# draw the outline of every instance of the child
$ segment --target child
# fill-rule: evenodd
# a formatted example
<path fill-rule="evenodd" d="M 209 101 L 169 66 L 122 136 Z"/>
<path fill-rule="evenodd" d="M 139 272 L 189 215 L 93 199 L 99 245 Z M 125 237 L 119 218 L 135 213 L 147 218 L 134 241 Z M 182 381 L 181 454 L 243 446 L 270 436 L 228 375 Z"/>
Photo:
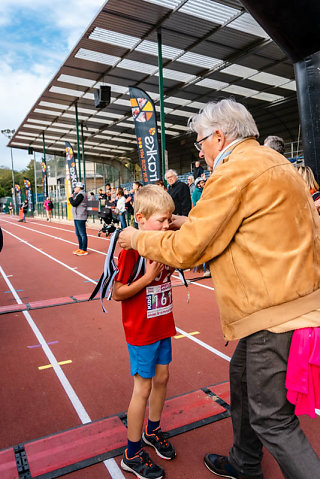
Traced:
<path fill-rule="evenodd" d="M 171 337 L 176 334 L 172 311 L 172 295 L 170 277 L 173 270 L 167 266 L 147 260 L 144 274 L 140 274 L 136 280 L 130 281 L 139 257 L 135 250 L 122 250 L 119 257 L 118 266 L 119 271 L 114 285 L 113 298 L 118 301 L 122 301 L 122 317 L 130 358 L 131 374 L 134 378 L 133 392 L 127 414 L 128 432 L 128 447 L 124 453 L 121 466 L 124 470 L 135 473 L 138 478 L 161 479 L 164 475 L 164 470 L 150 460 L 148 453 L 141 448 L 141 436 L 147 403 L 149 398 L 149 416 L 148 423 L 142 435 L 144 442 L 154 448 L 159 456 L 168 460 L 174 459 L 176 455 L 174 448 L 165 438 L 160 426 L 160 419 L 165 400 L 167 383 L 169 378 L 169 364 L 172 360 Z M 134 210 L 139 229 L 164 231 L 168 229 L 171 216 L 175 207 L 171 196 L 159 186 L 148 185 L 136 192 Z"/>

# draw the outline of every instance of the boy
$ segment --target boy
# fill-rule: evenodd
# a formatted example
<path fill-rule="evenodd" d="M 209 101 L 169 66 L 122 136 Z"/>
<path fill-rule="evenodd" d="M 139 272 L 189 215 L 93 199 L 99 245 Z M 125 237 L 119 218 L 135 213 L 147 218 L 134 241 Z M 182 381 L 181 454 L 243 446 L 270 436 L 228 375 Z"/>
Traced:
<path fill-rule="evenodd" d="M 172 311 L 172 295 L 170 277 L 173 270 L 167 266 L 147 260 L 145 270 L 136 280 L 131 280 L 140 255 L 134 250 L 122 250 L 119 257 L 118 266 L 119 271 L 114 285 L 113 298 L 118 301 L 122 301 L 122 317 L 130 358 L 131 374 L 134 378 L 133 392 L 127 414 L 128 432 L 128 447 L 124 453 L 121 466 L 124 470 L 134 473 L 139 478 L 161 479 L 164 475 L 164 470 L 152 462 L 147 452 L 142 449 L 141 436 L 147 403 L 149 398 L 149 416 L 148 423 L 142 435 L 145 444 L 152 446 L 160 457 L 169 460 L 174 459 L 176 455 L 174 448 L 165 438 L 160 426 L 160 419 L 165 400 L 167 383 L 169 378 L 169 364 L 172 360 L 171 337 L 176 334 Z M 134 210 L 140 230 L 167 230 L 174 207 L 173 201 L 169 194 L 157 185 L 148 185 L 136 192 Z"/>

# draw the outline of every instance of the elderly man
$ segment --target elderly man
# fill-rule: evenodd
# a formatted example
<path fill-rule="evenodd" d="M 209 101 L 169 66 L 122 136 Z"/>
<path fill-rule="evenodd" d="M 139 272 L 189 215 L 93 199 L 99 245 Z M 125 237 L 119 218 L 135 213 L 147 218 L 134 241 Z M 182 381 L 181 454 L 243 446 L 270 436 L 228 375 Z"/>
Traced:
<path fill-rule="evenodd" d="M 157 232 L 145 232 L 127 229 L 120 236 L 120 247 L 137 249 L 141 256 L 179 268 L 187 268 L 195 264 L 209 262 L 220 312 L 222 327 L 226 340 L 240 339 L 230 364 L 231 410 L 234 435 L 234 441 L 228 457 L 211 454 L 205 455 L 205 465 L 215 474 L 234 479 L 262 479 L 261 462 L 263 445 L 267 448 L 279 463 L 285 479 L 313 479 L 320 476 L 320 461 L 301 429 L 292 404 L 287 401 L 285 385 L 287 363 L 293 331 L 300 328 L 320 327 L 320 222 L 311 197 L 303 181 L 288 161 L 280 154 L 256 142 L 258 131 L 252 116 L 243 105 L 231 100 L 223 100 L 217 103 L 209 103 L 191 120 L 191 127 L 197 134 L 196 146 L 200 155 L 214 171 L 205 186 L 201 198 L 184 223 L 177 231 Z"/>
<path fill-rule="evenodd" d="M 165 177 L 168 183 L 168 192 L 172 198 L 174 202 L 175 206 L 174 214 L 187 216 L 191 208 L 191 202 L 190 191 L 188 185 L 182 182 L 178 178 L 177 171 L 171 169 L 166 172 Z"/>
<path fill-rule="evenodd" d="M 69 199 L 72 206 L 72 213 L 74 221 L 75 228 L 75 232 L 78 240 L 79 246 L 77 250 L 73 251 L 73 254 L 80 256 L 88 255 L 87 246 L 87 242 L 86 223 L 88 214 L 87 212 L 88 204 L 88 200 L 86 192 L 84 190 L 84 186 L 82 182 L 77 182 L 73 194 Z"/>
<path fill-rule="evenodd" d="M 191 174 L 189 177 L 188 175 L 188 185 L 191 198 L 192 196 L 192 195 L 194 191 L 196 186 L 195 185 L 194 178 Z"/>

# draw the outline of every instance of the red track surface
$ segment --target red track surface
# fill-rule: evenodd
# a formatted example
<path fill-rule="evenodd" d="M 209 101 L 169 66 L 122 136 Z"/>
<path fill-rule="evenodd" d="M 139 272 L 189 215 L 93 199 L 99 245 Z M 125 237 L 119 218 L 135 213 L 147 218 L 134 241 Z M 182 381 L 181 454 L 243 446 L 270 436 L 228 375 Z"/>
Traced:
<path fill-rule="evenodd" d="M 129 361 L 121 321 L 120 305 L 113 301 L 107 303 L 108 314 L 103 314 L 99 301 L 33 310 L 29 312 L 31 319 L 40 331 L 57 361 L 73 361 L 60 366 L 91 421 L 118 414 L 127 410 L 131 394 L 132 381 L 129 375 Z M 81 420 L 53 368 L 38 370 L 50 362 L 22 311 L 0 315 L 0 333 L 1 337 L 0 356 L 2 375 L 0 398 L 1 406 L 0 450 L 81 425 Z M 108 243 L 105 239 L 98 239 L 96 230 L 89 230 L 89 256 L 79 258 L 71 253 L 77 246 L 73 226 L 32 220 L 23 225 L 3 214 L 0 219 L 4 235 L 4 248 L 0 256 L 0 265 L 23 303 L 87 294 L 94 290 L 92 280 L 97 280 L 102 270 L 104 258 Z M 228 361 L 186 337 L 173 340 L 174 357 L 168 389 L 168 397 L 178 396 L 228 380 Z M 185 287 L 174 287 L 174 311 L 177 327 L 188 333 L 198 331 L 194 337 L 228 356 L 232 355 L 235 345 L 224 346 L 211 280 L 207 279 L 190 286 L 190 301 L 188 305 Z M 222 420 L 176 436 L 172 440 L 177 450 L 177 459 L 164 465 L 168 478 L 177 479 L 209 478 L 214 476 L 203 466 L 203 455 L 208 452 L 227 453 L 232 441 L 231 419 Z M 106 466 L 102 463 L 71 473 L 68 477 L 78 479 L 114 478 L 133 477 L 119 470 L 120 457 L 107 463 L 116 469 L 109 473 Z M 314 420 L 304 417 L 301 421 L 304 429 L 316 452 L 320 455 L 319 417 Z M 278 466 L 270 455 L 266 452 L 263 462 L 264 479 L 278 479 L 282 477 Z M 16 304 L 16 299 L 0 274 L 0 306 Z"/>

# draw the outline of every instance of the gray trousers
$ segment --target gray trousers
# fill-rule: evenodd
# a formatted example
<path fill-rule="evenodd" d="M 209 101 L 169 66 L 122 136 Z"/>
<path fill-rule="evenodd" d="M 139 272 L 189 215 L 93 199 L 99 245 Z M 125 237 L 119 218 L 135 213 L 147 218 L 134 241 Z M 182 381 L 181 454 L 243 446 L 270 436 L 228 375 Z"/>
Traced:
<path fill-rule="evenodd" d="M 291 340 L 293 332 L 275 334 L 264 330 L 240 340 L 232 358 L 230 365 L 231 411 L 234 436 L 234 443 L 229 454 L 229 461 L 240 472 L 250 477 L 261 474 L 262 447 L 265 446 L 277 461 L 286 479 L 320 479 L 320 461 L 311 446 L 300 427 L 298 418 L 294 415 L 294 406 L 287 401 L 285 383 L 287 363 Z"/>

